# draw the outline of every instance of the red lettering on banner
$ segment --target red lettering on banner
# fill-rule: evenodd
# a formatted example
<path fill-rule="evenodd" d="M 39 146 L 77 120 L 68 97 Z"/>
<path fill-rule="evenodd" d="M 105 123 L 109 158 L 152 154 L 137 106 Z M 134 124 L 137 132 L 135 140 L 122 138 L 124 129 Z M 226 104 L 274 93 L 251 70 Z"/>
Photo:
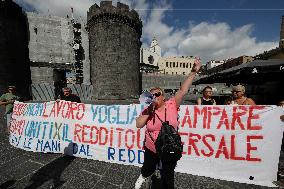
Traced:
<path fill-rule="evenodd" d="M 186 111 L 182 122 L 181 127 L 185 127 L 183 126 L 187 123 L 190 129 L 191 127 L 192 129 L 192 123 L 189 112 L 188 107 L 186 107 Z"/>
<path fill-rule="evenodd" d="M 99 136 L 99 131 L 97 127 L 95 126 L 91 126 L 90 136 L 91 142 L 90 140 L 91 144 L 96 144 L 98 142 Z M 96 133 L 94 134 L 94 129 Z M 96 137 L 94 141 L 94 136 Z"/>
<path fill-rule="evenodd" d="M 236 147 L 235 143 L 236 143 L 235 139 L 235 135 L 231 135 L 231 153 L 230 158 L 233 160 L 245 160 L 245 158 L 243 157 L 237 157 L 236 152 Z"/>
<path fill-rule="evenodd" d="M 74 119 L 74 110 L 77 110 L 77 103 L 75 102 L 71 102 L 69 107 L 70 115 L 71 117 L 72 115 L 72 119 Z M 70 119 L 70 117 L 68 118 Z"/>
<path fill-rule="evenodd" d="M 215 158 L 219 158 L 220 154 L 224 154 L 225 158 L 228 159 L 229 159 L 228 149 L 225 142 L 225 136 L 222 136 L 221 140 L 219 144 L 219 146 L 217 152 L 215 156 Z"/>
<path fill-rule="evenodd" d="M 53 113 L 53 117 L 56 117 L 56 109 L 57 103 L 56 101 L 53 105 L 53 106 L 49 115 L 49 117 L 51 117 Z"/>
<path fill-rule="evenodd" d="M 28 104 L 15 104 L 13 108 L 13 115 L 19 116 L 23 115 L 26 109 L 27 105 Z"/>
<path fill-rule="evenodd" d="M 247 107 L 243 106 L 234 106 L 233 109 L 232 119 L 231 130 L 235 130 L 235 128 L 236 122 L 237 122 L 241 129 L 241 130 L 245 130 L 245 126 L 244 125 L 241 121 L 241 117 L 245 115 L 246 115 L 247 111 Z M 236 111 L 238 110 L 243 110 L 240 112 Z"/>
<path fill-rule="evenodd" d="M 203 128 L 206 128 L 207 110 L 207 107 L 202 107 L 201 112 L 198 108 L 198 106 L 194 106 L 194 117 L 193 128 L 196 128 L 197 122 L 198 121 L 197 114 L 202 115 L 203 115 Z"/>
<path fill-rule="evenodd" d="M 82 129 L 82 128 L 79 124 L 75 124 L 74 135 L 74 141 L 75 141 L 81 142 L 81 139 L 78 133 L 81 133 Z"/>
<path fill-rule="evenodd" d="M 125 130 L 121 128 L 117 128 L 115 129 L 119 132 L 118 135 L 118 146 L 120 149 L 121 146 L 121 142 L 122 144 L 121 139 L 121 132 Z"/>
<path fill-rule="evenodd" d="M 63 105 L 63 101 L 56 101 L 57 107 L 56 115 L 58 118 L 59 114 L 59 113 Z"/>
<path fill-rule="evenodd" d="M 110 135 L 110 145 L 112 148 L 113 144 L 113 128 L 111 128 Z"/>
<path fill-rule="evenodd" d="M 44 105 L 42 117 L 48 117 L 48 115 L 46 113 L 46 102 L 44 102 L 43 105 Z"/>
<path fill-rule="evenodd" d="M 64 101 L 63 110 L 62 108 L 61 114 L 62 118 L 67 118 L 68 115 L 69 103 L 68 101 Z M 66 112 L 65 116 L 64 114 L 65 106 L 67 105 L 68 106 Z"/>
<path fill-rule="evenodd" d="M 138 129 L 137 132 L 137 142 L 136 140 L 137 144 L 137 147 L 141 150 L 143 148 L 143 144 L 142 146 L 140 145 L 141 139 L 141 129 Z"/>
<path fill-rule="evenodd" d="M 207 107 L 207 121 L 206 128 L 209 129 L 210 129 L 211 124 L 212 112 L 211 113 L 212 107 Z"/>
<path fill-rule="evenodd" d="M 251 140 L 256 140 L 263 139 L 263 136 L 258 135 L 257 137 L 257 135 L 253 135 L 253 136 L 248 135 L 247 138 L 247 151 L 246 160 L 249 161 L 257 161 L 261 162 L 261 159 L 256 157 L 251 157 L 251 151 L 256 151 L 257 149 L 257 147 L 251 145 Z"/>
<path fill-rule="evenodd" d="M 251 141 L 254 140 L 258 140 L 263 139 L 263 136 L 247 136 L 246 141 L 242 141 L 242 143 L 247 143 L 246 148 L 247 146 L 247 150 L 246 154 L 237 154 L 238 150 L 237 149 L 237 139 L 236 135 L 227 136 L 223 135 L 218 141 L 216 137 L 216 136 L 212 134 L 207 134 L 203 136 L 198 134 L 190 133 L 182 132 L 184 133 L 178 133 L 182 136 L 188 136 L 188 141 L 187 152 L 183 152 L 183 154 L 197 156 L 210 157 L 219 158 L 223 155 L 225 159 L 235 160 L 242 161 L 253 161 L 257 162 L 261 161 L 261 159 L 257 157 L 252 157 L 251 151 L 256 151 L 257 147 L 251 145 Z"/>
<path fill-rule="evenodd" d="M 206 139 L 207 138 L 211 138 L 211 141 L 215 142 L 215 136 L 211 134 L 207 134 L 209 135 L 204 135 L 202 138 L 202 140 L 205 145 L 209 150 L 209 153 L 206 153 L 205 150 L 202 149 L 201 152 L 204 156 L 209 157 L 213 155 L 214 154 L 214 150 L 211 146 Z"/>
<path fill-rule="evenodd" d="M 65 118 L 69 119 L 70 118 L 71 110 L 70 112 L 71 106 L 71 102 L 67 101 L 64 103 L 68 104 L 68 107 L 66 113 Z"/>
<path fill-rule="evenodd" d="M 112 146 L 116 145 L 117 148 L 124 146 L 130 149 L 133 149 L 136 144 L 139 149 L 142 149 L 143 147 L 140 143 L 141 133 L 140 135 L 140 130 L 134 131 L 136 130 L 131 129 L 115 128 L 116 129 L 114 132 L 114 128 L 110 128 L 85 125 L 81 125 L 77 123 L 74 127 L 74 141 L 85 143 Z M 114 141 L 114 134 L 116 137 L 117 141 Z"/>
<path fill-rule="evenodd" d="M 207 125 L 207 129 L 210 129 L 211 127 L 211 119 L 212 121 L 211 117 L 214 116 L 216 116 L 221 114 L 221 108 L 219 107 L 214 106 L 212 107 L 213 109 L 211 112 L 211 106 L 210 109 L 210 113 L 208 115 Z"/>
<path fill-rule="evenodd" d="M 199 141 L 201 138 L 202 137 L 198 134 L 196 134 L 190 133 L 189 136 L 189 141 L 188 150 L 188 154 L 191 155 L 192 153 L 192 147 L 195 151 L 195 154 L 198 156 L 200 156 L 198 149 L 195 143 Z M 193 137 L 197 137 L 198 138 L 193 138 Z"/>
<path fill-rule="evenodd" d="M 265 108 L 265 106 L 250 106 L 249 109 L 249 115 L 247 121 L 247 130 L 261 130 L 262 128 L 262 126 L 258 125 L 252 126 L 252 120 L 255 119 L 259 119 L 259 114 L 253 114 L 253 111 L 256 110 L 261 110 Z"/>
<path fill-rule="evenodd" d="M 128 129 L 127 131 L 126 129 L 125 136 L 125 145 L 128 149 L 132 149 L 134 146 L 135 137 L 135 133 L 132 129 Z M 131 145 L 128 144 L 128 133 L 131 132 L 132 133 L 131 137 L 132 135 L 131 140 Z"/>
<path fill-rule="evenodd" d="M 219 123 L 217 127 L 217 129 L 221 129 L 219 128 L 224 124 L 226 128 L 226 130 L 229 130 L 229 127 L 228 116 L 226 112 L 225 107 L 222 112 L 222 113 Z"/>
<path fill-rule="evenodd" d="M 84 118 L 85 108 L 85 104 L 81 103 L 79 104 L 77 104 L 77 109 L 78 111 L 76 115 L 76 119 L 78 120 L 82 120 L 83 116 Z M 81 109 L 82 107 L 82 111 Z M 80 113 L 81 111 L 81 115 Z"/>
<path fill-rule="evenodd" d="M 18 120 L 12 119 L 10 123 L 10 132 L 20 135 L 24 134 L 23 133 L 23 132 L 25 125 L 25 120 Z"/>
<path fill-rule="evenodd" d="M 179 132 L 179 134 L 181 137 L 182 140 L 182 136 L 188 136 L 188 133 L 183 132 Z M 185 145 L 185 144 L 181 139 L 182 144 Z M 183 151 L 182 154 L 186 154 L 187 153 Z"/>
<path fill-rule="evenodd" d="M 89 134 L 85 131 L 90 129 L 90 126 L 84 125 L 83 124 L 82 137 L 82 142 L 85 143 L 90 143 L 91 141 L 90 140 L 86 140 L 86 135 Z"/>
<path fill-rule="evenodd" d="M 108 132 L 107 128 L 103 127 L 100 127 L 99 138 L 99 145 L 105 145 L 108 141 Z M 105 134 L 103 136 L 103 132 L 104 130 Z M 104 138 L 104 142 L 103 140 Z"/>

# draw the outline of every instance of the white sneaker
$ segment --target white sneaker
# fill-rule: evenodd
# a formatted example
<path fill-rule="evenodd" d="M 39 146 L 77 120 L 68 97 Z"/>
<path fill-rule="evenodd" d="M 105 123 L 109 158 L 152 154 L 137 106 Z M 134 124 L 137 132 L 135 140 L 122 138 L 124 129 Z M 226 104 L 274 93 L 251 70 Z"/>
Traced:
<path fill-rule="evenodd" d="M 135 189 L 140 189 L 143 183 L 145 182 L 146 178 L 147 177 L 143 177 L 140 173 L 140 175 L 136 181 L 135 185 Z"/>

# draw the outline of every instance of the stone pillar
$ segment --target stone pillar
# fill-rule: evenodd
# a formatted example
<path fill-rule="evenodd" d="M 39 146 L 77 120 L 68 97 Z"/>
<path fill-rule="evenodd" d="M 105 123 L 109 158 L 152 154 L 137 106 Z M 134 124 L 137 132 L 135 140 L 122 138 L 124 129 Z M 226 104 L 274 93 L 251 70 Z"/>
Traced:
<path fill-rule="evenodd" d="M 142 32 L 142 22 L 138 14 L 134 9 L 130 11 L 128 5 L 117 3 L 117 7 L 113 6 L 111 1 L 102 1 L 99 6 L 95 4 L 91 6 L 87 14 L 87 27 L 89 34 L 89 40 L 91 80 L 94 90 L 94 96 L 95 100 L 103 100 L 128 99 L 137 98 L 139 94 L 139 85 L 141 84 L 139 76 L 139 62 L 141 42 L 140 40 Z"/>
<path fill-rule="evenodd" d="M 0 1 L 0 95 L 7 92 L 7 85 L 15 85 L 17 88 L 17 92 L 23 97 L 30 97 L 29 90 L 29 86 L 31 82 L 29 65 L 28 46 L 28 34 L 27 19 L 20 6 L 10 0 L 6 0 L 4 1 Z"/>

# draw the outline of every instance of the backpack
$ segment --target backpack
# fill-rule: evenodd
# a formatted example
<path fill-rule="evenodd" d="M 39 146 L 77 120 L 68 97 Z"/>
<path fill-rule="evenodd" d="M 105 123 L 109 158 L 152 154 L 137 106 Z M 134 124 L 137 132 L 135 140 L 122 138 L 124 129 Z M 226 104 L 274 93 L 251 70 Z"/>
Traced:
<path fill-rule="evenodd" d="M 155 114 L 162 123 L 162 126 L 155 143 L 155 146 L 157 154 L 162 161 L 166 162 L 170 162 L 177 161 L 182 157 L 183 147 L 183 146 L 180 135 L 179 135 L 177 130 L 171 125 L 170 126 L 169 121 L 166 121 L 166 108 L 165 110 L 165 121 L 162 121 L 159 116 L 155 113 Z M 149 132 L 149 136 L 151 137 L 152 141 L 154 141 L 152 137 Z"/>

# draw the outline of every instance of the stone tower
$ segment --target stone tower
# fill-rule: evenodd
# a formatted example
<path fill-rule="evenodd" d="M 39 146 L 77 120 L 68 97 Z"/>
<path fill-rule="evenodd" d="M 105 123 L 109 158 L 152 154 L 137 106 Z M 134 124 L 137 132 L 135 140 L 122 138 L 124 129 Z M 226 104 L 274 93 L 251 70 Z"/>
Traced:
<path fill-rule="evenodd" d="M 94 98 L 97 100 L 129 99 L 138 97 L 139 93 L 139 87 L 141 84 L 139 77 L 139 53 L 141 45 L 140 39 L 142 32 L 142 22 L 138 14 L 135 10 L 129 10 L 129 6 L 118 2 L 116 7 L 112 5 L 112 1 L 102 1 L 99 6 L 95 4 L 89 8 L 87 15 L 87 27 L 89 34 L 90 67 L 91 81 L 94 88 Z"/>
<path fill-rule="evenodd" d="M 20 6 L 19 6 L 11 0 L 7 0 L 3 1 L 0 1 L 0 94 L 7 92 L 7 85 L 15 85 L 17 88 L 17 92 L 23 97 L 30 97 L 29 90 L 29 86 L 31 82 L 30 75 L 29 61 L 28 42 L 28 34 L 27 17 L 23 12 Z"/>
<path fill-rule="evenodd" d="M 280 32 L 280 36 L 279 47 L 280 49 L 284 49 L 284 16 L 282 16 L 281 28 Z"/>

